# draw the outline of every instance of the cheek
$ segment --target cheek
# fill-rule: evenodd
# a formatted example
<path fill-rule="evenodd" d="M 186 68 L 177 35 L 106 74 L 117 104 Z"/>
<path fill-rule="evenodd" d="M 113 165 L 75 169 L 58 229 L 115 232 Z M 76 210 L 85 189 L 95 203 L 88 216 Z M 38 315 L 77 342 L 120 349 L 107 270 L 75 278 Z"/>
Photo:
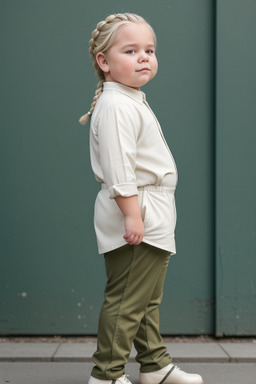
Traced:
<path fill-rule="evenodd" d="M 123 73 L 128 76 L 131 75 L 134 71 L 133 72 L 133 68 L 132 66 L 126 65 L 123 69 Z"/>
<path fill-rule="evenodd" d="M 122 72 L 127 74 L 131 72 L 131 70 L 132 72 L 134 68 L 134 64 L 131 59 L 130 61 L 128 57 L 127 59 L 121 61 L 123 62 L 120 62 L 120 66 L 119 67 Z"/>
<path fill-rule="evenodd" d="M 158 62 L 156 58 L 155 59 L 153 63 L 154 74 L 156 74 L 158 69 Z"/>

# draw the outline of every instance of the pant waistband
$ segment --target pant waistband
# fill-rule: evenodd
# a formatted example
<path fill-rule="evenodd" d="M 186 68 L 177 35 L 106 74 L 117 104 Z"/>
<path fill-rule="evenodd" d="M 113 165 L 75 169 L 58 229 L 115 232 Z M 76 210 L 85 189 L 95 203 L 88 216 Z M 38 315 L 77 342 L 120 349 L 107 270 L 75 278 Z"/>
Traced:
<path fill-rule="evenodd" d="M 137 187 L 138 191 L 144 191 L 161 192 L 167 192 L 172 193 L 175 191 L 175 187 L 160 185 L 161 186 L 155 185 L 147 185 L 145 186 L 139 186 Z M 101 183 L 101 188 L 104 189 L 108 189 L 107 184 L 103 183 Z"/>

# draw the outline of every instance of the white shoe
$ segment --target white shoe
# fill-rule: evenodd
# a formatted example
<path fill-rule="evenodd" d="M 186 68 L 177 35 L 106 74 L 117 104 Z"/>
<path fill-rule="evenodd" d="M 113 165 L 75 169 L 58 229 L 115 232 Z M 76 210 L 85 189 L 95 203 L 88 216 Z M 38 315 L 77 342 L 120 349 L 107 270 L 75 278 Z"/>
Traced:
<path fill-rule="evenodd" d="M 193 374 L 187 373 L 183 371 L 178 367 L 173 365 L 174 364 L 169 364 L 169 365 L 160 370 L 154 372 L 146 373 L 140 373 L 140 384 L 203 384 L 203 380 L 201 376 L 197 374 Z"/>
<path fill-rule="evenodd" d="M 128 378 L 128 376 L 124 374 L 120 378 L 111 380 L 102 380 L 95 378 L 92 376 L 90 376 L 88 383 L 89 384 L 132 384 Z"/>

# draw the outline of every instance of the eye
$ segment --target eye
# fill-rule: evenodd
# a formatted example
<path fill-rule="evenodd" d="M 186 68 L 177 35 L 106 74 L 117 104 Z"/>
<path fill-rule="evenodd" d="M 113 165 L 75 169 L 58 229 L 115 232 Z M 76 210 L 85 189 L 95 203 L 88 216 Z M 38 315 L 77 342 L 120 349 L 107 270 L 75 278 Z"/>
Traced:
<path fill-rule="evenodd" d="M 125 52 L 128 54 L 134 54 L 135 52 L 135 50 L 131 49 Z"/>
<path fill-rule="evenodd" d="M 151 49 L 149 49 L 145 52 L 149 54 L 154 54 L 154 51 Z"/>

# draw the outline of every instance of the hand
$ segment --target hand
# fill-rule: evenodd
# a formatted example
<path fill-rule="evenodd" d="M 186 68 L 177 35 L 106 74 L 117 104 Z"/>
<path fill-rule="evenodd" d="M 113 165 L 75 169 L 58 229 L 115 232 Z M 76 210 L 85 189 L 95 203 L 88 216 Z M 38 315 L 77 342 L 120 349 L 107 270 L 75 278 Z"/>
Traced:
<path fill-rule="evenodd" d="M 141 213 L 137 194 L 129 197 L 124 197 L 119 195 L 115 199 L 117 204 L 124 215 L 125 219 L 125 234 L 123 237 L 129 245 L 137 245 L 141 243 L 143 238 L 144 232 L 144 224 L 141 217 Z"/>
<path fill-rule="evenodd" d="M 128 215 L 126 216 L 125 217 L 125 228 L 126 232 L 124 236 L 123 237 L 129 245 L 139 245 L 142 241 L 144 233 L 144 225 L 141 216 L 136 216 Z"/>

